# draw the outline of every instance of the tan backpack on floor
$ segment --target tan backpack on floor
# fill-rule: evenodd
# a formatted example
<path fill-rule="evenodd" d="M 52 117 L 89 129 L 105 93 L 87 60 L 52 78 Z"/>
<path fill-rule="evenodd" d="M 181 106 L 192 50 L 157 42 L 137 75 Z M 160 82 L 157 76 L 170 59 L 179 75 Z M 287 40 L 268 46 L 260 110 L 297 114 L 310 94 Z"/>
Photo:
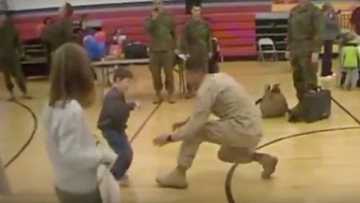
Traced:
<path fill-rule="evenodd" d="M 288 111 L 288 105 L 285 97 L 282 93 L 280 89 L 279 84 L 274 84 L 271 88 L 271 85 L 266 85 L 265 87 L 265 91 L 264 96 L 257 101 L 256 100 L 256 104 L 259 104 L 262 113 L 262 117 L 265 118 L 283 117 Z"/>

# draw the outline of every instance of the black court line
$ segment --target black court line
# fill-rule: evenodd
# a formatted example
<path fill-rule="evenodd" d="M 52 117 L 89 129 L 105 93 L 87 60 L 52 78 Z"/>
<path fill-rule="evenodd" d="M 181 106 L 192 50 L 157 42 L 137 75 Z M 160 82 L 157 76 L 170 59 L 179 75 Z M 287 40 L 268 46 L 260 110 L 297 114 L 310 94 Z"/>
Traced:
<path fill-rule="evenodd" d="M 14 156 L 3 166 L 6 168 L 7 168 L 17 160 L 24 151 L 25 151 L 32 141 L 38 129 L 38 119 L 36 115 L 30 107 L 18 101 L 14 101 L 14 103 L 23 108 L 28 112 L 31 114 L 33 121 L 33 129 L 30 135 L 30 136 L 26 142 Z"/>
<path fill-rule="evenodd" d="M 162 102 L 155 106 L 155 107 L 152 111 L 143 122 L 134 134 L 132 138 L 130 139 L 130 143 L 133 143 L 134 141 L 139 135 L 142 131 L 146 125 L 155 114 L 161 106 Z"/>
<path fill-rule="evenodd" d="M 294 138 L 301 137 L 308 135 L 313 135 L 322 133 L 327 132 L 343 131 L 348 130 L 360 129 L 360 126 L 353 126 L 351 127 L 335 128 L 312 131 L 301 133 L 296 134 L 279 138 L 269 142 L 263 145 L 258 147 L 257 150 L 259 150 L 271 145 L 278 143 L 282 141 L 289 140 Z M 240 164 L 238 163 L 232 166 L 227 175 L 225 183 L 225 190 L 227 199 L 229 203 L 235 203 L 235 201 L 232 192 L 231 183 L 234 173 L 236 169 Z"/>
<path fill-rule="evenodd" d="M 354 126 L 350 127 L 334 128 L 327 129 L 317 130 L 300 133 L 295 134 L 279 138 L 264 144 L 256 148 L 259 150 L 274 144 L 287 140 L 299 137 L 310 135 L 321 134 L 319 133 L 329 132 L 342 131 L 347 130 L 360 129 L 360 126 Z M 236 203 L 232 193 L 232 181 L 234 173 L 237 168 L 240 164 L 239 163 L 235 163 L 230 169 L 227 174 L 225 182 L 225 192 L 228 203 Z M 331 100 L 344 111 L 358 124 L 360 125 L 360 120 L 355 116 L 339 102 L 334 98 L 332 96 Z"/>
<path fill-rule="evenodd" d="M 38 119 L 36 115 L 30 107 L 18 101 L 14 101 L 14 103 L 23 108 L 28 112 L 31 114 L 33 121 L 33 129 L 28 139 L 20 149 L 9 161 L 5 163 L 4 167 L 7 168 L 11 165 L 18 159 L 31 143 L 38 129 Z M 162 103 L 160 103 L 155 107 L 149 115 L 140 126 L 133 136 L 130 141 L 132 143 L 138 136 L 152 117 L 157 111 L 160 107 Z"/>
<path fill-rule="evenodd" d="M 355 116 L 347 109 L 338 101 L 333 97 L 331 97 L 331 100 L 339 107 L 349 115 L 356 123 L 360 125 L 360 120 Z"/>

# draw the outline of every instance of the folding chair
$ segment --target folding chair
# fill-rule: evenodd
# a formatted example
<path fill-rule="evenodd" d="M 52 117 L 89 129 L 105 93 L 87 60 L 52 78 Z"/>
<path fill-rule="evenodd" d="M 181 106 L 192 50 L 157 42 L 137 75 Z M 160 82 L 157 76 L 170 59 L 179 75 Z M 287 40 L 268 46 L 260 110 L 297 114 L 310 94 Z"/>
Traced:
<path fill-rule="evenodd" d="M 174 69 L 176 73 L 177 71 L 179 78 L 179 86 L 180 94 L 183 96 L 185 96 L 187 91 L 186 82 L 185 72 L 186 64 L 187 57 L 185 55 L 179 54 L 177 52 L 176 57 L 176 66 Z"/>
<path fill-rule="evenodd" d="M 258 40 L 259 56 L 259 60 L 265 61 L 265 54 L 271 54 L 272 58 L 274 61 L 278 60 L 277 52 L 274 41 L 270 38 L 262 38 Z"/>

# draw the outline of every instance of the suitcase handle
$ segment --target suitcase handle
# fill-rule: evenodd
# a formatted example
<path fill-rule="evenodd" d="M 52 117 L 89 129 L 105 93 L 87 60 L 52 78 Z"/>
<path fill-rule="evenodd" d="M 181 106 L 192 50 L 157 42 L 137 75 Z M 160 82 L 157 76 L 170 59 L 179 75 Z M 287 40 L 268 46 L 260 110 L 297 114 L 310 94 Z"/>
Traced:
<path fill-rule="evenodd" d="M 307 91 L 309 92 L 314 91 L 318 92 L 324 89 L 320 86 L 316 86 L 315 88 L 311 88 L 311 89 Z"/>

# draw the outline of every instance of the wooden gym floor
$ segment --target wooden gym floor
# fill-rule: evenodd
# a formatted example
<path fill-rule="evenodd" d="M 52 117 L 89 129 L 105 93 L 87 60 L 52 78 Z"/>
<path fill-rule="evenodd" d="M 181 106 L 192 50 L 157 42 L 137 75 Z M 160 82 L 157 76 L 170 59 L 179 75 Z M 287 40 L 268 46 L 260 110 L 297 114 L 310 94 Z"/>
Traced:
<path fill-rule="evenodd" d="M 261 150 L 276 155 L 280 160 L 277 172 L 272 180 L 263 182 L 260 178 L 261 169 L 257 164 L 242 165 L 238 167 L 232 180 L 232 190 L 236 203 L 355 203 L 360 202 L 360 179 L 357 175 L 360 169 L 360 159 L 356 157 L 360 152 L 360 130 L 347 130 L 314 134 L 282 141 Z M 172 123 L 186 118 L 191 112 L 193 101 L 180 99 L 175 105 L 164 103 L 157 109 L 143 129 L 138 135 L 132 144 L 135 152 L 134 162 L 129 172 L 131 187 L 122 189 L 122 203 L 164 203 L 207 202 L 222 203 L 227 202 L 225 197 L 224 186 L 225 177 L 231 165 L 220 162 L 216 157 L 217 146 L 206 144 L 202 145 L 194 165 L 187 176 L 190 186 L 187 190 L 180 190 L 162 189 L 157 187 L 154 180 L 157 175 L 171 170 L 175 166 L 179 144 L 174 144 L 161 148 L 155 148 L 152 144 L 152 139 L 158 134 L 170 131 Z M 48 160 L 44 145 L 44 130 L 40 126 L 33 139 L 23 153 L 6 170 L 13 191 L 15 195 L 11 197 L 0 197 L 0 203 L 22 202 L 31 203 L 56 203 L 53 189 L 52 170 Z M 287 62 L 229 62 L 221 65 L 223 71 L 229 73 L 245 86 L 253 97 L 254 101 L 262 95 L 264 84 L 279 82 L 291 106 L 295 104 L 296 100 L 291 77 L 291 69 Z M 33 122 L 30 114 L 15 104 L 4 101 L 7 96 L 2 79 L 0 81 L 0 155 L 3 162 L 9 161 L 28 139 L 33 128 Z M 359 126 L 350 116 L 333 103 L 332 110 L 332 115 L 329 119 L 311 124 L 300 123 L 296 124 L 289 124 L 286 118 L 264 120 L 263 124 L 265 135 L 262 143 L 281 137 L 314 130 L 318 130 L 331 128 Z M 129 123 L 128 133 L 131 138 L 155 107 L 151 102 L 153 94 L 150 75 L 147 68 L 143 66 L 137 66 L 132 68 L 137 78 L 128 97 L 142 101 L 142 108 L 132 113 Z M 41 125 L 41 113 L 47 101 L 48 93 L 48 82 L 40 80 L 29 81 L 29 89 L 35 100 L 21 101 L 31 107 L 38 117 Z M 360 119 L 360 90 L 355 90 L 351 92 L 337 88 L 330 82 L 326 85 L 331 88 L 333 96 L 356 116 Z M 97 103 L 86 112 L 91 128 L 100 138 L 100 133 L 96 128 L 97 117 L 100 109 L 100 94 Z"/>

